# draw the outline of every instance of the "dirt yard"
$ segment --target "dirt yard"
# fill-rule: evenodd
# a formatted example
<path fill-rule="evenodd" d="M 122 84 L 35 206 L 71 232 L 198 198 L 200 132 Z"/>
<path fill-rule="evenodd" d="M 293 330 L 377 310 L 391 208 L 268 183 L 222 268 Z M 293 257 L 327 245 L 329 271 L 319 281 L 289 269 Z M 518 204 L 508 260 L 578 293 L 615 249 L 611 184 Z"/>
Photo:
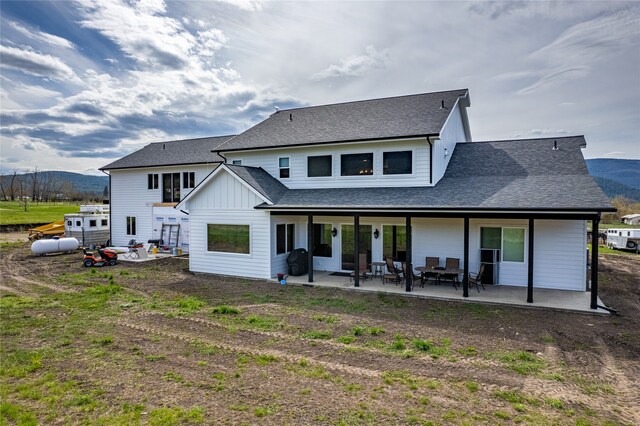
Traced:
<path fill-rule="evenodd" d="M 0 370 L 2 399 L 0 424 L 154 424 L 322 424 L 345 425 L 368 424 L 640 424 L 640 256 L 604 255 L 601 260 L 600 295 L 606 304 L 619 310 L 620 316 L 599 316 L 499 306 L 447 302 L 289 285 L 188 273 L 184 258 L 91 269 L 81 267 L 81 253 L 33 257 L 26 243 L 6 243 L 0 246 L 2 280 L 0 284 L 1 332 Z"/>

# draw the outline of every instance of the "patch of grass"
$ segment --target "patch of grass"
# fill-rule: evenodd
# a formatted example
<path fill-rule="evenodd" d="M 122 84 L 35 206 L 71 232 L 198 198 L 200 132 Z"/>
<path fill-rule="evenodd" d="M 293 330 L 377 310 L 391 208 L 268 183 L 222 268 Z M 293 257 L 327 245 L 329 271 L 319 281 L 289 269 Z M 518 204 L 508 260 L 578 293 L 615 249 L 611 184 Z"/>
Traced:
<path fill-rule="evenodd" d="M 337 341 L 344 344 L 348 344 L 352 343 L 357 340 L 356 337 L 347 335 L 343 336 L 341 336 L 337 338 Z"/>
<path fill-rule="evenodd" d="M 255 408 L 254 409 L 254 415 L 257 417 L 263 417 L 273 414 L 273 410 L 271 408 L 267 407 L 257 407 Z"/>
<path fill-rule="evenodd" d="M 515 390 L 503 391 L 498 390 L 493 392 L 493 396 L 499 399 L 507 401 L 513 404 L 527 404 L 533 406 L 540 406 L 540 401 L 533 397 L 529 397 Z"/>
<path fill-rule="evenodd" d="M 38 424 L 35 414 L 27 409 L 19 405 L 13 404 L 4 401 L 0 403 L 0 424 L 5 424 L 5 421 L 19 425 L 30 426 L 34 426 Z"/>
<path fill-rule="evenodd" d="M 233 411 L 237 411 L 242 412 L 248 411 L 249 408 L 248 405 L 242 404 L 234 404 L 229 406 L 229 409 Z"/>
<path fill-rule="evenodd" d="M 356 392 L 362 390 L 364 387 L 362 385 L 353 383 L 346 383 L 348 384 L 344 384 L 343 387 L 346 391 L 352 392 Z"/>
<path fill-rule="evenodd" d="M 144 358 L 148 361 L 153 362 L 164 360 L 167 357 L 164 355 L 149 355 Z"/>
<path fill-rule="evenodd" d="M 311 339 L 329 339 L 333 336 L 330 330 L 312 330 L 302 334 L 303 339 L 304 338 Z"/>
<path fill-rule="evenodd" d="M 240 313 L 240 309 L 226 305 L 215 306 L 211 311 L 211 314 L 220 315 L 236 315 Z"/>
<path fill-rule="evenodd" d="M 369 307 L 367 302 L 363 300 L 352 301 L 341 298 L 333 298 L 325 297 L 323 298 L 309 298 L 304 301 L 304 304 L 309 307 L 321 307 L 332 308 L 347 312 L 365 312 Z"/>
<path fill-rule="evenodd" d="M 266 316 L 251 315 L 246 318 L 246 323 L 252 328 L 268 331 L 274 331 L 282 327 L 282 321 L 278 318 Z"/>
<path fill-rule="evenodd" d="M 497 358 L 510 369 L 522 375 L 528 375 L 540 372 L 547 365 L 545 361 L 541 359 L 534 354 L 524 351 L 519 351 L 517 352 L 511 352 L 500 354 Z"/>
<path fill-rule="evenodd" d="M 383 329 L 379 327 L 372 327 L 368 329 L 370 335 L 375 336 L 381 335 L 381 334 L 385 332 L 384 329 Z"/>
<path fill-rule="evenodd" d="M 164 373 L 163 378 L 168 381 L 175 382 L 179 383 L 184 382 L 184 378 L 176 373 L 175 373 L 171 371 L 168 371 Z"/>
<path fill-rule="evenodd" d="M 93 343 L 96 344 L 103 346 L 107 346 L 113 344 L 114 338 L 113 340 L 113 336 L 109 336 L 104 336 L 93 340 Z"/>
<path fill-rule="evenodd" d="M 475 347 L 471 346 L 468 347 L 459 349 L 458 352 L 459 353 L 464 356 L 471 357 L 476 356 L 478 353 L 477 349 Z"/>
<path fill-rule="evenodd" d="M 28 224 L 46 224 L 61 220 L 65 214 L 79 212 L 79 204 L 53 202 L 39 202 L 35 203 L 30 201 L 27 204 L 27 211 L 25 212 L 24 205 L 18 201 L 0 201 L 0 207 L 2 210 L 0 217 L 0 225 Z"/>
<path fill-rule="evenodd" d="M 279 360 L 276 356 L 272 355 L 259 355 L 255 357 L 255 360 L 257 364 L 262 366 L 279 361 Z"/>
<path fill-rule="evenodd" d="M 192 313 L 197 312 L 203 308 L 207 303 L 197 298 L 192 296 L 177 298 L 170 301 L 168 305 L 177 308 L 179 315 L 187 315 Z"/>
<path fill-rule="evenodd" d="M 425 340 L 419 339 L 414 339 L 412 342 L 412 346 L 418 350 L 420 351 L 427 352 L 433 347 L 433 342 Z"/>
<path fill-rule="evenodd" d="M 328 323 L 326 324 L 331 324 L 335 323 L 339 321 L 339 318 L 335 315 L 314 315 L 312 318 L 317 321 L 324 322 Z"/>
<path fill-rule="evenodd" d="M 188 410 L 186 410 L 179 408 L 158 408 L 150 411 L 148 417 L 149 426 L 167 426 L 180 425 L 186 423 L 202 423 L 204 420 L 204 410 L 200 407 L 196 407 Z"/>
<path fill-rule="evenodd" d="M 556 342 L 556 340 L 552 335 L 548 334 L 544 334 L 540 336 L 541 341 L 548 344 L 551 344 Z"/>
<path fill-rule="evenodd" d="M 477 382 L 473 381 L 468 381 L 466 382 L 465 383 L 465 387 L 471 392 L 476 392 L 479 390 L 479 386 Z"/>
<path fill-rule="evenodd" d="M 544 398 L 544 403 L 549 406 L 556 409 L 561 410 L 565 408 L 565 403 L 561 400 L 553 398 Z"/>
<path fill-rule="evenodd" d="M 406 345 L 405 345 L 403 337 L 399 334 L 394 335 L 394 341 L 390 344 L 389 348 L 393 350 L 399 351 L 404 350 L 406 349 Z"/>
<path fill-rule="evenodd" d="M 365 333 L 365 329 L 364 328 L 360 326 L 357 326 L 353 328 L 353 335 L 356 336 L 361 336 Z"/>
<path fill-rule="evenodd" d="M 503 420 L 507 420 L 511 418 L 510 414 L 507 413 L 503 411 L 496 411 L 492 414 L 496 417 Z"/>

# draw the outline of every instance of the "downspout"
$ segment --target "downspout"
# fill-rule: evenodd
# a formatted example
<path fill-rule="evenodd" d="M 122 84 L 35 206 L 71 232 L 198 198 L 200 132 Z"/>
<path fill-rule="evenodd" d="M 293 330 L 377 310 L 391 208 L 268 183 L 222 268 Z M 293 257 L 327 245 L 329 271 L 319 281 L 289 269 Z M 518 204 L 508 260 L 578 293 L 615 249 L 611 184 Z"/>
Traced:
<path fill-rule="evenodd" d="M 218 155 L 223 158 L 224 162 L 223 163 L 227 164 L 227 160 L 225 156 L 219 152 L 217 152 L 213 150 L 209 151 Z"/>
<path fill-rule="evenodd" d="M 112 205 L 111 200 L 112 196 L 111 187 L 111 175 L 103 170 L 100 170 L 109 177 L 109 182 L 108 186 L 109 190 L 109 242 L 111 246 L 112 244 Z M 83 234 L 84 232 L 84 222 L 83 224 Z M 84 242 L 84 235 L 83 237 L 83 244 Z"/>
<path fill-rule="evenodd" d="M 427 141 L 429 144 L 429 185 L 433 184 L 433 144 L 430 136 L 427 136 Z"/>

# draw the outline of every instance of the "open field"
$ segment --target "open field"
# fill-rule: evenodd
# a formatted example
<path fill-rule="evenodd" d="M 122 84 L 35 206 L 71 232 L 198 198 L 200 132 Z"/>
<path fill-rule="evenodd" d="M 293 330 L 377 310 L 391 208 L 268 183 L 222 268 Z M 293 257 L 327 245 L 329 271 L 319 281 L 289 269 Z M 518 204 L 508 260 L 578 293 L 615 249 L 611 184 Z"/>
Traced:
<path fill-rule="evenodd" d="M 78 204 L 70 203 L 42 203 L 28 202 L 27 212 L 24 211 L 24 206 L 17 201 L 0 201 L 0 225 L 40 224 L 49 223 L 65 219 L 63 214 L 79 212 L 80 208 Z"/>
<path fill-rule="evenodd" d="M 1 283 L 0 424 L 188 424 L 317 424 L 340 425 L 375 424 L 640 424 L 640 358 L 640 295 L 638 279 L 640 260 L 637 256 L 602 256 L 601 295 L 606 304 L 619 309 L 621 316 L 597 316 L 438 301 L 277 284 L 187 273 L 185 260 L 176 258 L 97 269 L 82 268 L 80 253 L 33 258 L 26 243 L 6 243 L 0 246 Z"/>

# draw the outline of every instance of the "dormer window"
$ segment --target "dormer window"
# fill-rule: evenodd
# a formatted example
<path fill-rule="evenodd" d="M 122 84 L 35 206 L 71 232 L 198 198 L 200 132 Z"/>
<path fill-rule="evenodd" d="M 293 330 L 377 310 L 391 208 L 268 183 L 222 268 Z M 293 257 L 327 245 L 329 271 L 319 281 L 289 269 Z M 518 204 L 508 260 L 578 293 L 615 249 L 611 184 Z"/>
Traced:
<path fill-rule="evenodd" d="M 383 175 L 406 174 L 412 174 L 412 151 L 398 151 L 396 152 L 383 152 Z"/>
<path fill-rule="evenodd" d="M 289 159 L 289 157 L 280 157 L 279 160 L 279 177 L 282 178 L 289 178 L 290 176 Z"/>
<path fill-rule="evenodd" d="M 359 154 L 347 154 L 341 155 L 341 176 L 352 176 L 373 175 L 373 153 L 363 153 Z"/>

